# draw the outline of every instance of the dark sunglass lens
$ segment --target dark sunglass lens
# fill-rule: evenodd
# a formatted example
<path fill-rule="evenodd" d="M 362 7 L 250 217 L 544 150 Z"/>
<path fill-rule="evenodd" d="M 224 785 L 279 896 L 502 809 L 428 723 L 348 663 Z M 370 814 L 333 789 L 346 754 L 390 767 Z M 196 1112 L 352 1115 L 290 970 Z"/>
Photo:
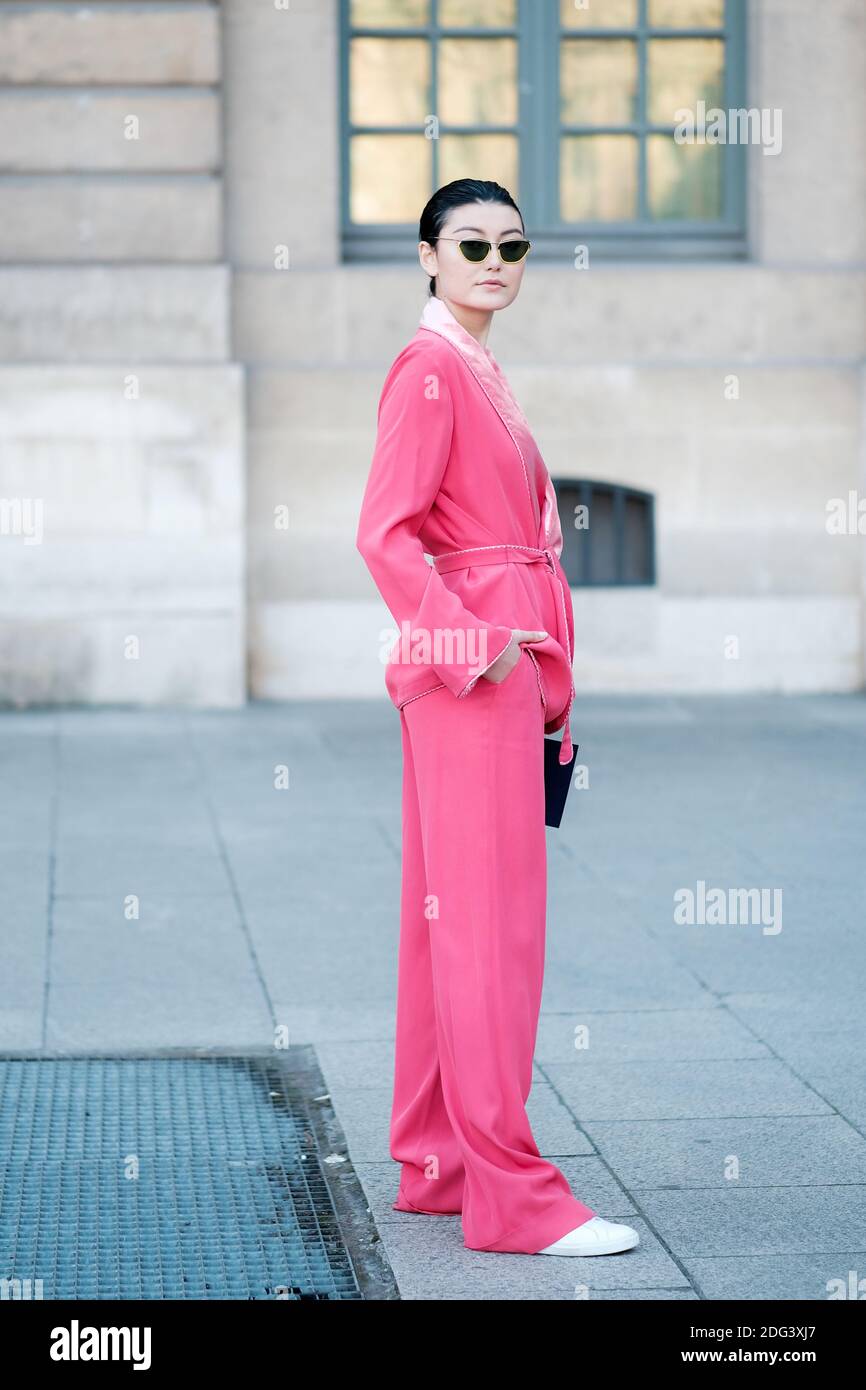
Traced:
<path fill-rule="evenodd" d="M 460 248 L 466 258 L 473 262 L 479 262 L 485 259 L 490 250 L 490 242 L 470 240 L 465 240 L 460 242 Z"/>
<path fill-rule="evenodd" d="M 504 261 L 513 263 L 520 260 L 527 252 L 530 244 L 525 240 L 516 240 L 502 243 L 500 247 L 500 253 Z"/>

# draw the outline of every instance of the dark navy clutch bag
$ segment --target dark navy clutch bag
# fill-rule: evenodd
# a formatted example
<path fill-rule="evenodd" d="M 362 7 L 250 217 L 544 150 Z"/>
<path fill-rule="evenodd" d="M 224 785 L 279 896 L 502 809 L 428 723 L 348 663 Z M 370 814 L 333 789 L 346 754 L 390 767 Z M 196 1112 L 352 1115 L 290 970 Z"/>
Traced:
<path fill-rule="evenodd" d="M 553 827 L 560 826 L 566 800 L 572 777 L 576 755 L 579 745 L 574 743 L 572 758 L 565 764 L 559 764 L 561 744 L 559 740 L 544 736 L 545 818 L 545 825 Z"/>

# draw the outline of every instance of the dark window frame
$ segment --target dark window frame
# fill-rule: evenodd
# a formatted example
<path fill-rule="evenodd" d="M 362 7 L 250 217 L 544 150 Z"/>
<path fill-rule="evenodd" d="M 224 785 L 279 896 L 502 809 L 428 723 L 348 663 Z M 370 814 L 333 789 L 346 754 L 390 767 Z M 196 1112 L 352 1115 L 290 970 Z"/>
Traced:
<path fill-rule="evenodd" d="M 561 561 L 571 588 L 651 588 L 657 585 L 655 521 L 655 495 L 650 492 L 605 480 L 578 478 L 554 477 L 552 481 L 556 495 L 564 541 Z M 592 510 L 593 494 L 603 493 L 612 496 L 614 519 L 615 570 L 616 578 L 594 578 L 592 572 Z M 643 579 L 625 578 L 625 507 L 628 499 L 638 500 L 645 509 L 644 526 L 647 563 L 647 577 Z M 571 516 L 564 520 L 560 504 L 565 488 L 577 496 L 577 504 L 589 507 L 589 528 L 583 533 L 586 538 L 580 549 L 580 575 L 573 572 L 566 533 L 573 529 Z"/>

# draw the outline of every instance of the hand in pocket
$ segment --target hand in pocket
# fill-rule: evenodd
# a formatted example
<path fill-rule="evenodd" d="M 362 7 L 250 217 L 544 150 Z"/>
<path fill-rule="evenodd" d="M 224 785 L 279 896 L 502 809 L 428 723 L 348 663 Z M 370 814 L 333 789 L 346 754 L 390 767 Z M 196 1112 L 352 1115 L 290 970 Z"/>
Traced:
<path fill-rule="evenodd" d="M 512 629 L 512 642 L 499 656 L 483 674 L 484 678 L 495 684 L 499 684 L 504 681 L 518 663 L 522 652 L 522 643 L 542 641 L 549 635 L 543 631 L 532 631 Z"/>

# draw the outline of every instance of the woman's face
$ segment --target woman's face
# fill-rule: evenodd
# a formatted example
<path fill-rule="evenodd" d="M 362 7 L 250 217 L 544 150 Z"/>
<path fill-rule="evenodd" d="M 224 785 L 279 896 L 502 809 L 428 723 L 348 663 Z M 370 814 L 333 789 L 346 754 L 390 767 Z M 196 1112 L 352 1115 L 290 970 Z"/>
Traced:
<path fill-rule="evenodd" d="M 433 248 L 426 242 L 419 243 L 419 256 L 425 272 L 436 277 L 436 292 L 439 298 L 469 309 L 489 312 L 507 307 L 515 299 L 520 287 L 526 263 L 526 258 L 516 264 L 509 264 L 500 257 L 497 245 L 500 241 L 521 240 L 525 236 L 519 213 L 512 206 L 499 203 L 469 203 L 452 209 Z M 459 240 L 479 240 L 491 242 L 491 248 L 483 260 L 473 263 L 465 258 L 458 245 Z"/>

